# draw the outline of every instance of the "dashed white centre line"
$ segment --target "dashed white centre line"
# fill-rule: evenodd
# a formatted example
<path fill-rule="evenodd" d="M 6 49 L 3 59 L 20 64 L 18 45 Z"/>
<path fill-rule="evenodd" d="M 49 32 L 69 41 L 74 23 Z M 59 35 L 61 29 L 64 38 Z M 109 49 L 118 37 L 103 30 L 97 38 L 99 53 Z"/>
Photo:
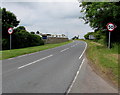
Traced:
<path fill-rule="evenodd" d="M 69 49 L 70 48 L 67 48 L 62 50 L 59 52 L 63 52 Z"/>
<path fill-rule="evenodd" d="M 21 66 L 17 68 L 20 69 L 33 64 L 35 63 L 43 60 L 53 56 L 54 55 L 50 55 L 45 57 L 32 62 L 22 66 Z"/>
<path fill-rule="evenodd" d="M 75 45 L 74 45 L 70 47 L 75 47 Z"/>
<path fill-rule="evenodd" d="M 74 44 L 76 45 L 72 45 L 71 47 L 74 47 L 79 44 Z"/>

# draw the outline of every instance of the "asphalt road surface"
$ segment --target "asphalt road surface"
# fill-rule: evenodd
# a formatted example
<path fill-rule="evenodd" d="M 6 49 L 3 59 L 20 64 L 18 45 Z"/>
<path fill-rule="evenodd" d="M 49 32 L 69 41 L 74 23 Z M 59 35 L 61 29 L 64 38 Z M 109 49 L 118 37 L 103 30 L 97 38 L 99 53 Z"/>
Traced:
<path fill-rule="evenodd" d="M 2 92 L 5 93 L 64 93 L 67 91 L 73 80 L 79 67 L 80 66 L 83 59 L 83 57 L 82 56 L 86 46 L 86 43 L 82 41 L 75 41 L 66 45 L 50 49 L 34 53 L 17 57 L 16 58 L 8 59 L 2 61 Z"/>

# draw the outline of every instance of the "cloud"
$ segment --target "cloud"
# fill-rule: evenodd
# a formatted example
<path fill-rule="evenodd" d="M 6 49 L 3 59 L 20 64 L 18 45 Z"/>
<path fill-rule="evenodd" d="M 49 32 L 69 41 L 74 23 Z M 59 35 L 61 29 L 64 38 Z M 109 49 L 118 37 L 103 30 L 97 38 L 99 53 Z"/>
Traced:
<path fill-rule="evenodd" d="M 80 11 L 79 3 L 77 2 L 71 2 L 67 3 L 63 2 L 3 2 L 2 6 L 6 8 L 10 11 L 14 13 L 20 21 L 20 25 L 22 25 L 26 27 L 28 31 L 39 31 L 43 33 L 61 34 L 65 34 L 69 36 L 69 38 L 71 38 L 76 35 L 80 35 L 80 37 L 82 37 L 88 32 L 93 31 L 89 26 L 84 24 L 84 21 L 79 19 L 79 17 L 83 15 Z"/>

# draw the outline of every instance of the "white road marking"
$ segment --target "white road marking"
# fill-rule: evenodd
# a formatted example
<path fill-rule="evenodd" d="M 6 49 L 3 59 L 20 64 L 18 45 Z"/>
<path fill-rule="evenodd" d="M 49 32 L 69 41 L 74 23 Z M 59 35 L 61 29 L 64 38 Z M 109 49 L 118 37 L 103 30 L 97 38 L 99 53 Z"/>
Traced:
<path fill-rule="evenodd" d="M 63 52 L 69 49 L 70 48 L 67 48 L 62 50 L 59 52 Z"/>
<path fill-rule="evenodd" d="M 67 95 L 69 94 L 76 80 L 82 66 L 85 60 L 85 57 L 82 61 L 82 62 L 79 68 L 73 81 L 68 90 L 66 94 Z M 85 42 L 86 45 L 84 50 L 80 56 L 79 59 L 81 59 L 81 58 L 85 52 L 87 48 L 87 43 Z"/>
<path fill-rule="evenodd" d="M 8 59 L 6 60 L 11 60 L 15 58 L 8 58 L 10 59 Z"/>
<path fill-rule="evenodd" d="M 79 44 L 74 44 L 76 45 L 72 45 L 71 47 L 74 47 Z"/>
<path fill-rule="evenodd" d="M 86 45 L 84 50 L 80 56 L 79 58 L 80 60 L 86 50 L 87 48 L 87 43 L 85 42 Z"/>
<path fill-rule="evenodd" d="M 67 95 L 69 94 L 77 78 L 82 66 L 85 60 L 85 57 L 82 61 L 82 62 L 79 68 L 73 81 L 66 94 Z"/>
<path fill-rule="evenodd" d="M 19 59 L 21 57 L 27 56 L 27 54 L 19 56 L 18 55 Z"/>
<path fill-rule="evenodd" d="M 56 49 L 56 48 L 59 48 L 63 46 L 58 46 L 58 47 L 50 48 L 50 49 L 46 49 L 46 50 L 38 51 L 38 52 L 30 53 L 30 54 L 24 54 L 24 55 L 21 55 L 16 57 L 13 57 L 13 58 L 9 58 L 5 60 L 12 60 L 18 58 L 24 57 L 29 55 L 33 55 L 37 53 L 44 52 L 44 51 L 49 51 L 49 50 Z M 66 44 L 67 45 L 67 44 Z M 63 45 L 64 46 L 64 45 Z"/>
<path fill-rule="evenodd" d="M 70 47 L 75 47 L 75 45 L 74 45 Z"/>
<path fill-rule="evenodd" d="M 18 69 L 20 69 L 33 64 L 35 63 L 43 60 L 53 56 L 54 55 L 50 55 L 48 56 L 47 56 L 38 60 L 32 62 L 22 66 L 18 67 Z"/>

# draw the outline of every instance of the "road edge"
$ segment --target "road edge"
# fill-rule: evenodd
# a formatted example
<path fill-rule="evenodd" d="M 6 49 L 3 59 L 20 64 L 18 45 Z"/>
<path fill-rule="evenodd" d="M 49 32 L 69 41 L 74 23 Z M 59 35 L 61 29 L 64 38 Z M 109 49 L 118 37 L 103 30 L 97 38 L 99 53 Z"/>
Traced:
<path fill-rule="evenodd" d="M 84 57 L 80 65 L 78 70 L 77 71 L 75 76 L 72 82 L 65 93 L 65 95 L 68 95 L 72 88 L 78 76 L 83 64 L 84 64 L 85 59 Z M 86 49 L 87 50 L 88 45 L 84 40 L 83 42 L 85 43 L 85 47 L 82 53 L 79 57 L 79 59 L 81 59 L 85 53 Z"/>

